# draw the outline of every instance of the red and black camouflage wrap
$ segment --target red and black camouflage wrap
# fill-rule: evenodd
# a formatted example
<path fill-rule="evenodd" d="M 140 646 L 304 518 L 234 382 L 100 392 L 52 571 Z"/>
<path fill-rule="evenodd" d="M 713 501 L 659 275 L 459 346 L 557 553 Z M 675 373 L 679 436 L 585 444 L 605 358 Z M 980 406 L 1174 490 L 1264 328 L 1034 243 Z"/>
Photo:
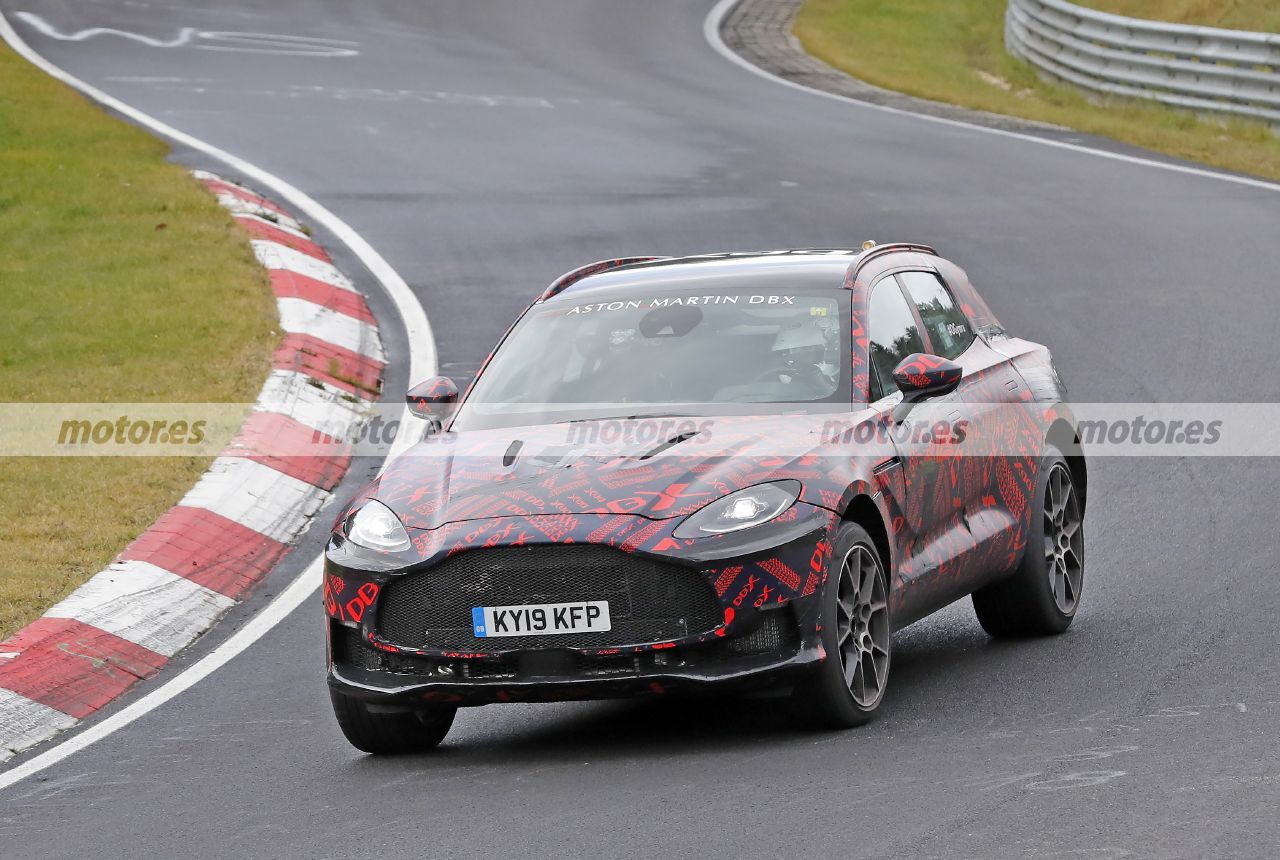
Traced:
<path fill-rule="evenodd" d="M 958 384 L 963 374 L 963 368 L 937 356 L 916 353 L 906 357 L 893 372 L 894 379 L 900 388 L 911 388 L 927 391 L 946 389 Z"/>
<path fill-rule="evenodd" d="M 428 379 L 416 385 L 407 392 L 406 401 L 413 413 L 421 417 L 431 415 L 434 411 L 446 408 L 458 401 L 460 396 L 458 388 L 450 378 L 436 376 Z"/>
<path fill-rule="evenodd" d="M 881 254 L 867 265 L 832 259 L 832 288 L 846 287 L 850 299 L 852 402 L 832 432 L 832 415 L 760 415 L 691 419 L 691 426 L 672 428 L 671 437 L 685 437 L 658 457 L 645 456 L 666 438 L 600 455 L 576 437 L 591 427 L 543 426 L 437 433 L 395 461 L 339 514 L 338 524 L 365 500 L 375 498 L 394 510 L 410 534 L 410 550 L 382 554 L 353 546 L 337 530 L 326 554 L 325 607 L 333 625 L 357 632 L 363 644 L 384 653 L 455 662 L 501 660 L 502 646 L 483 640 L 465 651 L 408 647 L 382 638 L 377 625 L 380 590 L 394 577 L 427 571 L 451 555 L 502 546 L 593 544 L 693 568 L 714 590 L 722 611 L 721 624 L 681 640 L 630 643 L 626 648 L 580 649 L 585 658 L 610 658 L 623 651 L 656 659 L 677 652 L 694 653 L 757 628 L 767 614 L 788 612 L 800 631 L 795 651 L 751 668 L 753 674 L 805 667 L 822 658 L 818 596 L 826 581 L 835 534 L 844 518 L 856 518 L 882 541 L 894 627 L 902 627 L 1016 568 L 1033 514 L 1032 496 L 1046 439 L 1061 447 L 1075 445 L 1074 420 L 1045 347 L 1008 337 L 960 269 L 931 254 L 912 250 Z M 868 402 L 869 356 L 867 309 L 871 290 L 883 275 L 916 267 L 942 276 L 979 337 L 953 364 L 964 374 L 953 392 L 929 400 L 930 416 L 943 416 L 944 431 L 902 439 L 893 434 L 891 410 Z M 365 697 L 403 695 L 471 704 L 520 698 L 612 695 L 601 682 L 538 684 L 460 681 L 457 675 L 409 684 L 331 673 L 331 682 Z M 691 540 L 673 536 L 685 516 L 734 491 L 784 478 L 801 483 L 800 499 L 777 519 L 745 531 Z M 539 300 L 553 301 L 596 272 L 624 273 L 638 258 L 606 261 L 568 273 Z M 673 287 L 697 261 L 647 261 L 637 269 L 669 272 Z M 913 355 L 921 377 L 936 373 L 932 356 Z M 674 675 L 653 663 L 652 682 L 662 688 Z M 855 450 L 831 443 L 834 435 L 861 439 Z M 700 435 L 714 440 L 713 454 L 699 454 Z M 734 679 L 748 672 L 736 663 Z M 956 456 L 958 436 L 966 456 Z M 622 683 L 621 694 L 639 689 Z"/>
<path fill-rule="evenodd" d="M 671 534 L 679 520 L 651 520 L 629 515 L 538 515 L 449 523 L 435 530 L 414 531 L 414 549 L 396 558 L 384 559 L 392 565 L 386 570 L 365 569 L 364 575 L 338 572 L 339 564 L 331 565 L 325 579 L 325 605 L 331 619 L 350 624 L 361 624 L 376 639 L 374 623 L 380 587 L 391 577 L 430 568 L 453 554 L 496 546 L 531 546 L 539 544 L 596 544 L 673 561 L 697 570 L 723 600 L 722 622 L 712 629 L 688 638 L 689 642 L 709 641 L 741 627 L 753 610 L 767 609 L 812 594 L 820 586 L 830 545 L 831 531 L 840 519 L 827 510 L 799 502 L 767 525 L 780 544 L 763 552 L 740 556 L 738 544 L 728 535 L 695 540 L 675 539 Z M 335 560 L 367 562 L 366 551 L 340 544 L 330 550 Z M 383 644 L 397 650 L 441 657 L 446 651 Z M 653 643 L 632 643 L 637 650 L 668 647 L 682 640 Z M 503 650 L 501 640 L 492 640 L 492 646 L 475 648 L 478 656 Z"/>

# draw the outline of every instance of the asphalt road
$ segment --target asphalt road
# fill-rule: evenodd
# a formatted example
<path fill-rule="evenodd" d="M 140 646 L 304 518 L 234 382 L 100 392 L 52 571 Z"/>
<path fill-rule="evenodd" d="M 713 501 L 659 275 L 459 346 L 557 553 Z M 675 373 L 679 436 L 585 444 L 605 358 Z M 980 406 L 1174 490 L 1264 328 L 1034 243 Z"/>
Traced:
<path fill-rule="evenodd" d="M 680 702 L 499 706 L 464 712 L 438 755 L 392 760 L 364 758 L 346 745 L 331 717 L 322 678 L 320 600 L 303 607 L 250 650 L 168 705 L 0 796 L 0 853 L 7 857 L 242 857 L 825 856 L 1273 856 L 1280 848 L 1280 609 L 1275 566 L 1277 460 L 1096 459 L 1093 463 L 1085 605 L 1070 634 L 1050 641 L 992 644 L 964 602 L 898 636 L 892 689 L 878 722 L 840 735 L 794 731 L 786 710 L 768 702 Z M 563 269 L 610 255 L 926 240 L 965 267 L 1012 332 L 1050 344 L 1077 401 L 1280 401 L 1275 349 L 1280 194 L 1126 164 L 834 102 L 778 86 L 735 67 L 709 49 L 700 31 L 711 0 L 451 0 L 427 4 L 398 0 L 229 0 L 207 10 L 193 0 L 0 0 L 0 9 L 34 11 L 64 32 L 104 25 L 171 40 L 183 26 L 353 40 L 357 56 L 326 57 L 213 51 L 206 36 L 166 49 L 108 34 L 67 42 L 13 22 L 34 48 L 78 77 L 297 184 L 361 232 L 410 282 L 432 318 L 444 372 L 466 379 L 519 308 Z"/>

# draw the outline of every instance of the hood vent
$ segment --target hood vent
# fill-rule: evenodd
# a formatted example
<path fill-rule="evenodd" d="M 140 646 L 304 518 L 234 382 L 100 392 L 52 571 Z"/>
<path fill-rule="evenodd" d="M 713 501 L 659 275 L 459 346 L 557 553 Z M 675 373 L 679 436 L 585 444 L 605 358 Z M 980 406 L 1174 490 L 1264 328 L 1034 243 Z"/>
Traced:
<path fill-rule="evenodd" d="M 644 460 L 649 459 L 673 447 L 699 435 L 699 431 L 691 431 L 679 434 L 673 436 L 642 455 L 637 459 Z"/>

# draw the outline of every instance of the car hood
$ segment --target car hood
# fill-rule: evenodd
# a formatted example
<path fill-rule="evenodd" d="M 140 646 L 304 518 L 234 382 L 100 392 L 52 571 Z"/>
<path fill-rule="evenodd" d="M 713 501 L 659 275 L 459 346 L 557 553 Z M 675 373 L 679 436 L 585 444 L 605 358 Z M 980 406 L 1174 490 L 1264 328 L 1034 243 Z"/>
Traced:
<path fill-rule="evenodd" d="M 661 520 L 686 515 L 720 496 L 762 482 L 796 478 L 804 487 L 802 499 L 832 508 L 849 483 L 849 472 L 822 453 L 822 440 L 831 416 L 786 416 L 607 421 L 443 433 L 431 436 L 398 457 L 360 499 L 375 498 L 393 509 L 408 529 L 434 529 L 448 522 L 510 516 L 597 514 L 626 514 Z"/>

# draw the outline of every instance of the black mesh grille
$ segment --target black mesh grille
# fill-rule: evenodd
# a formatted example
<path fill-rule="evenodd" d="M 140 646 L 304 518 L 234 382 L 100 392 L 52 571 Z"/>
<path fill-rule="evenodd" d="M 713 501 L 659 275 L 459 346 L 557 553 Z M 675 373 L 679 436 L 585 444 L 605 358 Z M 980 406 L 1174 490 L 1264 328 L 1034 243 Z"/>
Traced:
<path fill-rule="evenodd" d="M 525 648 L 594 648 L 668 640 L 713 630 L 722 618 L 713 589 L 696 570 L 663 563 L 603 546 L 539 546 L 486 548 L 464 551 L 431 568 L 392 580 L 383 590 L 380 602 L 379 629 L 383 639 L 405 647 L 494 650 Z M 479 639 L 473 636 L 472 607 L 574 602 L 608 600 L 612 629 L 605 632 Z"/>
<path fill-rule="evenodd" d="M 332 643 L 334 661 L 341 666 L 373 671 L 383 671 L 401 674 L 419 675 L 430 671 L 436 662 L 412 655 L 392 653 L 376 649 L 363 640 L 358 630 L 335 625 Z"/>
<path fill-rule="evenodd" d="M 363 642 L 358 630 L 333 624 L 331 628 L 331 644 L 334 660 L 336 664 L 373 671 L 381 668 L 380 653 Z"/>
<path fill-rule="evenodd" d="M 782 609 L 763 613 L 763 618 L 759 626 L 749 634 L 727 638 L 723 643 L 724 649 L 735 655 L 749 655 L 769 653 L 781 653 L 795 647 L 799 640 L 798 630 L 790 611 Z"/>

